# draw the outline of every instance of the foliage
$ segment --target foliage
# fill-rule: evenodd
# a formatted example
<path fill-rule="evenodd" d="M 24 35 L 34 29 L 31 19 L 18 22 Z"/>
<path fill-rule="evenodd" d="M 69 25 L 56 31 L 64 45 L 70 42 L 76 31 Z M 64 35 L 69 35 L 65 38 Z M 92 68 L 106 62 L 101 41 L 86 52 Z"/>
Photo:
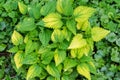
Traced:
<path fill-rule="evenodd" d="M 12 43 L 17 47 L 23 46 L 21 47 L 23 48 L 19 48 L 14 56 L 14 60 L 16 65 L 17 70 L 23 69 L 25 71 L 26 68 L 29 68 L 26 74 L 24 75 L 27 75 L 26 79 L 28 80 L 37 77 L 41 79 L 44 79 L 50 76 L 51 76 L 55 79 L 60 80 L 62 76 L 70 76 L 73 72 L 73 68 L 77 67 L 76 71 L 80 74 L 87 78 L 89 80 L 91 80 L 90 72 L 93 72 L 90 70 L 95 70 L 92 57 L 91 56 L 91 52 L 93 49 L 93 41 L 99 41 L 105 37 L 110 31 L 104 29 L 99 27 L 94 27 L 92 28 L 89 22 L 89 19 L 95 11 L 95 9 L 90 7 L 84 6 L 79 6 L 74 8 L 73 5 L 74 1 L 70 0 L 72 1 L 66 0 L 65 2 L 62 0 L 59 0 L 55 1 L 50 1 L 44 2 L 40 4 L 40 2 L 36 2 L 36 3 L 31 5 L 29 4 L 27 5 L 22 2 L 18 2 L 19 12 L 25 17 L 20 20 L 16 26 L 11 38 Z M 40 7 L 39 12 L 35 14 L 37 15 L 41 14 L 41 18 L 40 16 L 36 19 L 35 15 L 30 15 L 29 13 L 33 14 L 32 13 L 37 10 L 36 6 L 36 4 Z M 66 59 L 72 61 L 70 62 L 74 62 L 74 58 L 76 63 L 71 64 L 70 68 L 65 64 Z M 54 6 L 49 5 L 52 9 L 53 11 L 46 13 L 45 14 L 45 10 L 49 11 L 48 5 L 48 3 L 50 3 L 54 5 Z M 33 8 L 30 6 L 35 6 L 34 10 L 30 11 L 29 12 L 29 7 Z M 77 29 L 77 24 L 81 24 L 83 25 L 78 25 L 79 29 Z M 46 74 L 40 70 L 43 70 L 47 72 Z M 85 61 L 83 60 L 90 58 L 90 60 Z M 40 77 L 43 76 L 40 74 L 45 74 L 44 77 Z M 43 52 L 39 51 L 39 50 L 43 49 Z M 54 47 L 50 46 L 52 45 L 56 45 Z M 67 72 L 69 73 L 67 74 L 63 74 Z M 29 14 L 26 17 L 25 15 Z M 45 3 L 45 5 L 41 4 Z M 42 10 L 41 12 L 41 8 L 42 6 Z M 36 72 L 39 71 L 39 73 Z M 70 78 L 65 78 L 68 79 Z"/>
<path fill-rule="evenodd" d="M 7 51 L 7 59 L 4 57 L 0 57 L 1 65 L 2 69 L 0 69 L 0 79 L 8 79 L 23 80 L 25 79 L 30 80 L 34 80 L 38 79 L 43 80 L 73 80 L 80 79 L 84 80 L 86 78 L 89 80 L 93 79 L 94 80 L 104 80 L 108 79 L 109 80 L 113 79 L 118 80 L 120 79 L 119 75 L 120 65 L 119 67 L 120 61 L 119 56 L 120 48 L 119 50 L 120 44 L 120 38 L 119 34 L 120 30 L 119 9 L 120 5 L 118 0 L 101 1 L 97 0 L 29 0 L 0 0 L 0 16 L 1 14 L 0 22 L 0 56 L 4 51 L 4 56 Z M 9 67 L 4 66 L 9 63 Z M 104 40 L 103 38 L 107 35 L 107 36 Z M 9 61 L 11 57 L 11 62 Z M 95 14 L 95 16 L 91 15 Z M 11 35 L 11 40 L 10 38 Z"/>

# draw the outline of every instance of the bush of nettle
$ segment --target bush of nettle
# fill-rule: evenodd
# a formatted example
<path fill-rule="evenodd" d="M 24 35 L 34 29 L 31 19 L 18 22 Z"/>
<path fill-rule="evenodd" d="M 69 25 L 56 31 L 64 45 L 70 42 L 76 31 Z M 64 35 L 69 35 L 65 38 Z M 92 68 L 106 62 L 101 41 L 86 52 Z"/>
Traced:
<path fill-rule="evenodd" d="M 17 3 L 21 17 L 19 21 L 15 27 L 11 37 L 11 40 L 14 46 L 8 51 L 14 53 L 15 53 L 14 58 L 15 65 L 14 66 L 17 73 L 23 75 L 26 79 L 27 80 L 33 80 L 37 78 L 41 80 L 74 80 L 79 76 L 87 78 L 88 80 L 92 80 L 91 79 L 90 73 L 94 74 L 96 73 L 96 69 L 94 63 L 94 59 L 92 59 L 92 52 L 94 49 L 94 42 L 97 42 L 104 38 L 110 31 L 109 31 L 97 26 L 91 26 L 89 20 L 90 17 L 94 14 L 95 10 L 94 8 L 85 6 L 73 6 L 74 2 L 74 0 L 52 0 L 44 1 L 46 0 L 35 1 L 37 2 L 26 3 L 21 1 L 17 2 Z"/>

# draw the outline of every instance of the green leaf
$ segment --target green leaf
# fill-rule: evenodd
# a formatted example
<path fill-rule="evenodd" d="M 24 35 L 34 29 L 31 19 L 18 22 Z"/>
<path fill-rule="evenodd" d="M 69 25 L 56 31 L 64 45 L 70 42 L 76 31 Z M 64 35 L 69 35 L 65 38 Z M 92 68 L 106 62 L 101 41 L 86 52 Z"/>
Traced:
<path fill-rule="evenodd" d="M 91 60 L 89 63 L 88 61 L 88 66 L 90 70 L 91 73 L 96 74 L 96 68 L 93 62 Z"/>
<path fill-rule="evenodd" d="M 22 64 L 33 64 L 37 63 L 38 59 L 39 61 L 37 53 L 33 52 L 32 53 L 26 54 L 25 54 Z"/>
<path fill-rule="evenodd" d="M 62 20 L 61 22 L 61 18 L 62 18 L 60 14 L 56 13 L 51 13 L 49 14 L 45 17 L 43 18 L 44 24 L 45 22 L 45 27 L 50 28 L 56 29 L 57 28 L 61 28 L 63 24 Z"/>
<path fill-rule="evenodd" d="M 16 46 L 13 47 L 8 50 L 8 52 L 12 53 L 16 53 L 18 51 L 18 47 Z"/>
<path fill-rule="evenodd" d="M 47 51 L 47 52 L 41 54 L 41 59 L 43 64 L 49 64 L 53 58 L 54 54 L 55 53 L 51 51 Z"/>
<path fill-rule="evenodd" d="M 89 19 L 90 16 L 91 18 L 91 16 L 95 11 L 96 10 L 90 7 L 82 6 L 78 6 L 78 7 L 74 9 L 74 11 L 73 15 L 75 16 L 75 20 L 78 22 L 85 21 Z"/>
<path fill-rule="evenodd" d="M 0 44 L 0 52 L 4 51 L 6 47 L 6 45 L 4 44 Z"/>
<path fill-rule="evenodd" d="M 38 51 L 38 54 L 41 54 L 49 52 L 51 50 L 49 48 L 41 46 Z"/>
<path fill-rule="evenodd" d="M 58 12 L 68 16 L 68 15 L 72 15 L 73 11 L 73 9 L 72 5 L 73 1 L 71 0 L 57 0 L 57 6 L 56 7 Z"/>
<path fill-rule="evenodd" d="M 51 40 L 56 43 L 57 42 L 62 42 L 64 39 L 64 35 L 62 31 L 58 29 L 54 29 L 53 34 L 52 32 Z"/>
<path fill-rule="evenodd" d="M 35 64 L 31 66 L 30 66 L 28 70 L 26 79 L 29 80 L 38 76 L 39 76 L 42 71 L 42 69 L 39 65 Z"/>
<path fill-rule="evenodd" d="M 38 43 L 37 42 L 33 42 L 30 40 L 29 39 L 25 47 L 25 51 L 26 55 L 28 53 L 34 52 L 33 51 L 38 48 Z"/>
<path fill-rule="evenodd" d="M 12 42 L 14 45 L 18 45 L 23 43 L 23 36 L 21 34 L 14 30 L 14 31 L 11 38 Z"/>
<path fill-rule="evenodd" d="M 77 65 L 77 61 L 75 59 L 67 58 L 66 58 L 64 62 L 64 71 L 66 71 L 71 68 L 75 67 Z"/>
<path fill-rule="evenodd" d="M 81 61 L 79 62 L 86 63 L 84 62 L 89 62 L 93 61 L 92 57 L 84 55 L 83 56 L 83 57 L 79 59 Z"/>
<path fill-rule="evenodd" d="M 35 29 L 36 27 L 35 22 L 33 18 L 26 18 L 28 17 L 24 18 L 24 20 L 23 21 L 18 23 L 16 26 L 17 30 L 21 31 L 22 32 L 27 31 L 31 31 Z"/>
<path fill-rule="evenodd" d="M 106 36 L 106 39 L 110 42 L 115 42 L 117 39 L 117 35 L 114 33 L 112 32 Z"/>
<path fill-rule="evenodd" d="M 38 5 L 31 5 L 29 6 L 28 7 L 28 11 L 30 16 L 34 17 L 35 19 L 39 19 L 41 15 L 40 12 L 40 6 Z"/>
<path fill-rule="evenodd" d="M 63 75 L 62 78 L 62 80 L 69 80 L 69 76 Z"/>
<path fill-rule="evenodd" d="M 57 66 L 65 60 L 66 56 L 66 52 L 62 50 L 56 50 L 55 53 L 54 58 L 56 66 Z"/>
<path fill-rule="evenodd" d="M 69 42 L 65 40 L 64 41 L 60 43 L 58 47 L 59 47 L 59 49 L 67 50 L 66 49 L 68 48 L 69 44 Z"/>
<path fill-rule="evenodd" d="M 73 49 L 80 48 L 84 47 L 87 43 L 85 39 L 83 39 L 82 34 L 78 34 L 74 36 L 72 41 L 69 46 L 68 49 Z"/>
<path fill-rule="evenodd" d="M 47 80 L 55 80 L 55 78 L 51 76 L 47 77 Z"/>
<path fill-rule="evenodd" d="M 70 30 L 75 36 L 76 34 L 76 24 L 74 20 L 68 20 L 66 23 L 66 25 L 69 31 Z"/>
<path fill-rule="evenodd" d="M 18 69 L 24 64 L 22 64 L 24 57 L 23 51 L 19 51 L 15 54 L 14 59 L 17 69 Z"/>
<path fill-rule="evenodd" d="M 26 14 L 27 12 L 27 6 L 22 2 L 18 2 L 19 11 L 23 14 Z"/>
<path fill-rule="evenodd" d="M 51 38 L 51 33 L 53 33 L 49 30 L 45 30 L 43 31 L 39 34 L 39 38 L 43 46 L 49 45 L 48 44 Z"/>
<path fill-rule="evenodd" d="M 120 38 L 116 40 L 116 44 L 120 47 Z"/>
<path fill-rule="evenodd" d="M 47 15 L 50 13 L 55 12 L 56 5 L 56 1 L 54 0 L 50 0 L 46 3 L 45 3 L 44 7 L 43 5 L 40 11 L 42 15 L 46 16 Z"/>
<path fill-rule="evenodd" d="M 77 68 L 78 73 L 80 74 L 89 80 L 91 80 L 91 78 L 89 68 L 87 64 L 86 63 L 82 63 L 78 65 Z"/>
<path fill-rule="evenodd" d="M 51 63 L 52 64 L 47 65 L 47 68 L 46 69 L 48 73 L 52 76 L 56 78 L 60 78 L 60 74 L 58 68 L 57 70 L 57 66 L 56 68 L 55 65 Z"/>
<path fill-rule="evenodd" d="M 92 30 L 92 35 L 93 41 L 97 41 L 95 42 L 99 41 L 105 37 L 106 37 L 107 34 L 111 32 L 109 31 L 99 27 L 93 27 Z"/>

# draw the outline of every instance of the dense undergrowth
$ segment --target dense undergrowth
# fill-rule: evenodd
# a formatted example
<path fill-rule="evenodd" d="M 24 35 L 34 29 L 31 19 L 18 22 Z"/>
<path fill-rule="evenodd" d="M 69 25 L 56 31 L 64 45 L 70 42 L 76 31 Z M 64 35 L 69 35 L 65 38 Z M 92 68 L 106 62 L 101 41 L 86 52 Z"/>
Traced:
<path fill-rule="evenodd" d="M 43 28 L 37 29 L 31 32 L 27 33 L 23 31 L 25 29 L 23 28 L 19 28 L 21 24 L 22 25 L 29 24 L 33 26 L 34 26 L 33 19 L 31 18 L 24 18 L 27 17 L 32 17 L 36 18 L 35 23 L 38 22 L 40 23 L 36 24 L 39 26 L 43 25 L 41 21 L 39 22 L 39 20 L 40 15 L 41 15 L 43 19 L 49 12 L 41 11 L 42 14 L 36 16 L 36 13 L 40 13 L 35 10 L 36 6 L 34 6 L 34 3 L 35 4 L 42 0 L 39 0 L 23 0 L 24 4 L 29 5 L 33 6 L 28 8 L 32 10 L 28 12 L 30 13 L 29 14 L 25 11 L 20 12 L 19 9 L 18 5 L 18 1 L 14 0 L 0 0 L 0 49 L 0 79 L 11 80 L 25 80 L 27 71 L 29 66 L 30 65 L 23 65 L 20 70 L 17 69 L 14 61 L 14 57 L 15 53 L 19 50 L 26 50 L 25 45 L 26 44 L 13 47 L 12 41 L 11 38 L 13 31 L 15 34 L 16 30 L 21 32 L 19 33 L 27 38 L 24 40 L 24 42 L 29 42 L 28 46 L 36 44 L 38 44 L 37 40 L 38 38 L 35 37 L 39 36 L 41 43 L 42 41 L 42 45 L 46 46 L 48 42 L 49 41 L 43 41 L 41 37 L 40 36 L 45 34 L 44 33 L 44 29 Z M 101 40 L 100 42 L 96 42 L 94 45 L 94 51 L 93 51 L 91 56 L 94 60 L 94 63 L 97 69 L 95 74 L 91 74 L 91 79 L 94 80 L 119 80 L 120 78 L 120 51 L 120 5 L 120 1 L 118 0 L 74 0 L 73 8 L 74 7 L 75 8 L 78 6 L 87 6 L 92 7 L 97 10 L 96 11 L 89 21 L 90 21 L 91 26 L 99 26 L 106 29 L 110 31 L 110 34 L 107 35 L 105 39 Z M 74 69 L 74 73 L 71 74 L 76 78 L 73 78 L 73 80 L 85 80 L 85 78 L 77 73 L 75 67 Z M 60 51 L 53 48 L 56 52 L 60 52 L 64 54 L 63 50 L 67 48 L 69 43 L 70 42 L 65 41 L 67 43 L 63 45 L 65 46 L 66 47 L 61 47 L 59 46 Z M 47 76 L 48 76 L 48 80 L 54 80 L 53 77 L 49 76 L 48 74 L 45 70 L 43 70 L 44 74 L 40 75 L 41 79 Z M 48 0 L 43 0 L 42 1 L 44 1 L 39 4 L 37 8 L 39 9 L 39 5 L 42 6 L 45 4 L 47 5 Z M 53 39 L 48 43 L 57 42 L 61 42 L 63 36 L 60 36 L 60 41 Z M 45 35 L 47 35 L 51 34 L 53 30 L 51 29 L 46 29 L 45 32 L 49 33 Z M 37 43 L 34 43 L 30 41 L 27 41 L 27 39 L 28 34 L 29 35 L 31 40 L 33 40 Z M 76 34 L 75 30 L 68 28 L 72 33 L 73 35 Z M 72 69 L 70 69 L 64 74 L 66 75 L 71 73 Z M 55 59 L 56 64 L 57 65 L 59 65 L 63 60 L 57 62 Z M 52 64 L 47 67 L 50 68 L 55 65 L 54 63 L 50 63 Z M 31 62 L 25 60 L 23 64 L 27 64 Z M 67 76 L 63 76 L 62 80 L 67 80 Z M 51 9 L 50 5 L 49 7 L 51 10 L 51 12 L 54 12 L 54 8 Z M 14 43 L 13 41 L 14 45 L 23 43 L 19 41 L 19 43 Z M 44 61 L 43 64 L 48 64 L 49 62 Z M 61 33 L 58 29 L 55 33 Z M 61 23 L 59 23 L 61 24 L 57 24 L 60 28 L 62 24 Z M 70 15 L 66 11 L 65 15 Z M 19 22 L 19 27 L 15 27 Z M 40 35 L 38 35 L 38 31 L 41 31 Z M 51 53 L 47 56 L 52 56 L 52 51 Z M 33 59 L 37 57 L 33 55 L 32 59 Z M 60 70 L 63 65 L 60 65 L 59 68 Z M 25 30 L 31 31 L 32 28 Z M 48 73 L 50 74 L 51 74 L 56 77 L 56 75 L 51 73 Z M 59 11 L 61 14 L 65 14 L 63 12 Z M 55 47 L 57 45 L 52 45 L 52 47 Z M 30 51 L 31 50 L 27 50 L 26 53 Z M 37 76 L 35 80 L 39 79 Z M 44 46 L 43 48 L 40 50 L 44 50 Z M 45 54 L 42 59 L 44 59 Z M 28 23 L 25 22 L 28 20 Z M 18 67 L 21 67 L 19 64 Z M 55 3 L 51 3 L 51 5 L 53 4 Z M 69 61 L 70 57 L 68 57 Z M 73 66 L 75 65 L 77 64 L 73 64 Z M 44 67 L 44 65 L 40 66 Z M 57 78 L 59 75 L 58 73 Z M 57 16 L 59 16 L 58 13 Z M 47 27 L 52 27 L 50 26 L 49 26 Z M 69 38 L 66 39 L 69 40 Z M 33 64 L 33 62 L 30 63 Z"/>

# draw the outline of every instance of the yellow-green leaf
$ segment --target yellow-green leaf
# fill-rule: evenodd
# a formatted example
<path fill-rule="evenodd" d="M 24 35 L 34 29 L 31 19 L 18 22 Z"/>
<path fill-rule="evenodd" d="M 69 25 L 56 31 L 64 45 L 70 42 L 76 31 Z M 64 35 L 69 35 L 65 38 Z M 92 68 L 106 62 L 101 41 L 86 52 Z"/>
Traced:
<path fill-rule="evenodd" d="M 19 11 L 23 14 L 26 14 L 27 10 L 27 6 L 22 2 L 18 2 Z"/>
<path fill-rule="evenodd" d="M 91 73 L 96 74 L 96 68 L 93 62 L 91 61 L 87 63 L 89 64 L 88 65 Z"/>
<path fill-rule="evenodd" d="M 30 66 L 28 70 L 26 79 L 29 80 L 38 76 L 39 76 L 42 70 L 42 69 L 39 65 L 35 64 L 31 66 Z"/>
<path fill-rule="evenodd" d="M 74 13 L 73 13 L 75 17 L 75 20 L 78 22 L 84 21 L 90 19 L 88 18 L 92 16 L 91 15 L 95 12 L 95 9 L 90 7 L 82 6 L 77 6 L 79 7 L 75 8 Z"/>
<path fill-rule="evenodd" d="M 54 58 L 56 65 L 57 66 L 65 60 L 66 56 L 66 52 L 61 50 L 56 50 L 55 53 Z"/>
<path fill-rule="evenodd" d="M 23 43 L 23 36 L 21 34 L 14 30 L 14 31 L 11 38 L 12 42 L 14 45 L 18 45 Z"/>
<path fill-rule="evenodd" d="M 93 41 L 97 41 L 95 42 L 99 41 L 105 37 L 106 37 L 107 34 L 111 32 L 109 31 L 99 27 L 93 27 L 92 30 L 92 37 Z"/>
<path fill-rule="evenodd" d="M 82 63 L 78 65 L 77 68 L 78 73 L 83 76 L 89 80 L 91 80 L 91 78 L 89 68 L 87 64 L 86 63 Z"/>
<path fill-rule="evenodd" d="M 87 19 L 86 21 L 79 21 L 79 23 L 77 23 L 77 29 L 80 30 L 81 28 L 82 31 L 86 31 L 86 28 L 87 30 L 89 26 L 90 28 L 90 23 Z"/>
<path fill-rule="evenodd" d="M 60 78 L 60 74 L 59 71 L 56 66 L 52 63 L 46 66 L 48 67 L 46 68 L 48 73 L 52 76 L 56 78 Z"/>
<path fill-rule="evenodd" d="M 17 69 L 19 69 L 23 64 L 22 63 L 24 58 L 23 54 L 24 56 L 23 51 L 19 51 L 15 54 L 14 59 Z"/>
<path fill-rule="evenodd" d="M 67 48 L 69 49 L 73 49 L 80 48 L 86 45 L 87 43 L 85 39 L 83 39 L 82 34 L 78 34 L 74 36 L 72 42 L 71 42 L 69 47 Z"/>
<path fill-rule="evenodd" d="M 83 55 L 81 57 L 81 54 L 83 54 L 87 56 L 88 56 L 88 54 L 90 50 L 90 49 L 89 45 L 87 45 L 83 47 L 78 50 L 78 52 L 79 52 L 77 57 L 80 59 Z"/>
<path fill-rule="evenodd" d="M 45 27 L 50 28 L 55 28 L 53 29 L 57 28 L 61 28 L 63 24 L 63 22 L 61 20 L 61 15 L 57 13 L 52 13 L 48 14 L 45 18 L 44 16 L 43 20 L 45 24 Z"/>
<path fill-rule="evenodd" d="M 62 42 L 64 39 L 64 35 L 62 31 L 63 30 L 55 29 L 54 30 L 51 36 L 51 40 L 54 42 Z"/>

